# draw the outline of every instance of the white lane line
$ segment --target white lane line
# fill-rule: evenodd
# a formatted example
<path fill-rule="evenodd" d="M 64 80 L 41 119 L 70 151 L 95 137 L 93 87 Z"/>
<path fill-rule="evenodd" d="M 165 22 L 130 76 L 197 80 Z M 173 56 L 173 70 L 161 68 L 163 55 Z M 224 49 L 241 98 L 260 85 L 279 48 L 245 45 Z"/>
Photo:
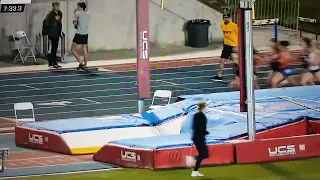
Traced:
<path fill-rule="evenodd" d="M 151 74 L 151 76 L 157 76 L 172 75 L 172 76 L 180 74 L 181 76 L 178 76 L 178 78 L 162 79 L 167 81 L 170 80 L 181 80 L 185 79 L 204 78 L 208 78 L 212 76 L 195 76 L 194 73 L 198 73 L 201 72 L 201 73 L 205 72 L 209 72 L 213 74 L 216 70 L 202 70 L 200 71 L 190 71 L 184 72 L 186 71 L 171 73 L 165 73 Z M 130 78 L 134 79 L 137 77 L 135 76 L 124 76 L 118 75 L 120 76 L 113 77 L 89 79 L 81 79 L 65 81 L 66 80 L 60 81 L 41 82 L 35 83 L 29 83 L 26 85 L 30 86 L 35 85 L 54 84 L 62 83 L 81 82 L 85 80 L 88 81 L 99 81 L 104 80 L 117 79 Z M 125 82 L 107 83 L 106 84 L 106 85 L 116 84 L 130 84 L 136 82 L 134 81 L 123 81 Z M 182 75 L 183 74 L 193 74 L 193 76 L 189 76 L 181 78 Z M 15 86 L 17 85 L 2 85 L 1 87 L 10 87 Z M 266 73 L 270 71 L 268 71 L 259 71 L 259 73 Z M 223 76 L 234 75 L 232 74 L 227 74 Z M 224 68 L 227 69 L 233 69 L 231 68 Z M 137 85 L 137 84 L 138 83 L 134 84 Z"/>
<path fill-rule="evenodd" d="M 98 71 L 103 72 L 112 72 L 114 71 L 104 68 L 98 68 Z"/>
<path fill-rule="evenodd" d="M 47 164 L 35 161 L 27 159 L 29 160 L 27 161 L 37 164 L 44 166 L 48 165 Z M 28 164 L 29 164 L 29 163 L 28 162 Z"/>
<path fill-rule="evenodd" d="M 94 78 L 95 79 L 89 78 L 91 79 L 86 78 L 80 79 L 64 81 L 66 80 L 58 81 L 41 82 L 29 83 L 27 84 L 29 85 L 39 85 L 50 84 L 65 83 L 78 82 L 82 82 L 85 80 L 86 82 L 91 81 L 99 81 L 104 80 L 117 79 L 130 78 L 134 79 L 137 77 L 135 76 L 125 76 L 117 75 L 119 76 L 112 77 Z M 159 73 L 151 74 L 151 76 L 156 76 L 173 75 L 171 76 L 177 75 L 181 75 L 177 77 L 179 77 L 183 76 L 183 78 L 176 78 L 164 79 L 162 80 L 180 79 L 184 79 L 188 77 L 185 77 L 181 74 L 191 74 L 209 72 L 213 74 L 216 70 L 202 70 L 200 71 L 186 71 L 171 73 Z M 122 84 L 131 83 L 134 81 L 125 81 L 125 82 L 107 83 L 110 84 Z M 9 87 L 16 86 L 15 84 L 12 84 L 8 85 L 1 85 L 0 87 Z M 225 70 L 228 69 L 233 69 L 231 68 L 225 68 Z M 202 76 L 197 76 L 197 78 L 200 78 Z M 193 77 L 195 76 L 190 76 Z M 116 71 L 115 73 L 117 73 Z"/>
<path fill-rule="evenodd" d="M 88 91 L 79 91 L 62 93 L 46 94 L 38 95 L 40 94 L 35 95 L 21 96 L 12 96 L 1 98 L 0 99 L 0 100 L 4 100 L 21 98 L 40 97 L 46 97 L 52 95 L 66 95 L 77 94 L 88 93 L 112 91 L 131 90 L 137 87 L 131 87 L 129 88 L 124 88 L 108 89 L 94 90 Z M 92 85 L 74 86 L 61 87 L 55 88 L 44 88 L 47 90 L 59 89 L 76 88 L 77 90 L 82 87 L 99 86 L 106 86 L 106 84 L 94 84 Z M 210 82 L 198 82 L 196 83 L 186 83 L 183 85 L 194 85 L 203 84 L 207 84 Z M 172 87 L 172 84 L 168 83 L 166 85 L 152 86 L 152 88 L 165 87 L 170 87 L 170 84 Z M 179 87 L 182 89 L 196 91 L 200 91 L 194 89 L 177 86 L 178 87 Z M 221 87 L 217 87 L 215 88 L 209 88 L 212 89 L 218 89 Z M 1 91 L 0 94 L 5 93 L 5 91 Z M 20 91 L 13 91 L 16 92 L 22 92 Z M 226 87 L 222 87 L 220 88 L 224 88 Z M 131 94 L 134 95 L 135 93 Z M 205 88 L 200 88 L 203 89 Z M 121 96 L 120 94 L 119 96 Z M 11 92 L 12 94 L 12 91 Z"/>
<path fill-rule="evenodd" d="M 56 76 L 58 75 L 52 76 L 41 76 L 25 78 L 16 78 L 0 80 L 0 82 L 5 81 L 12 81 L 21 80 L 38 79 L 44 79 L 53 77 L 55 78 L 62 77 L 66 77 L 83 76 L 87 76 L 85 75 L 79 74 L 73 73 L 75 74 L 64 75 Z M 179 68 L 189 68 L 200 67 L 204 66 L 219 65 L 215 63 L 210 63 L 208 64 L 203 64 L 191 66 L 179 66 Z M 112 72 L 107 72 L 97 73 L 100 74 L 110 74 L 116 72 L 120 72 L 118 71 L 110 71 Z M 165 67 L 160 69 L 177 69 L 177 67 L 168 67 L 170 68 Z M 122 65 L 115 65 L 111 68 L 118 66 L 124 66 Z M 195 61 L 193 60 L 185 60 L 186 62 L 191 61 Z M 128 72 L 132 72 L 137 70 L 132 70 L 130 71 L 125 71 Z M 169 64 L 173 62 L 171 62 L 164 62 Z M 209 59 L 215 59 L 213 58 L 206 58 Z M 127 66 L 132 66 L 131 64 Z M 48 73 L 50 72 L 46 72 L 44 73 Z M 164 63 L 163 61 L 162 63 Z"/>
<path fill-rule="evenodd" d="M 0 136 L 5 136 L 14 135 L 16 133 L 0 133 Z M 13 130 L 14 130 L 14 129 L 13 128 Z"/>
<path fill-rule="evenodd" d="M 165 83 L 168 84 L 172 84 L 170 85 L 181 87 L 181 85 L 171 82 L 164 80 L 154 80 L 152 81 Z"/>
<path fill-rule="evenodd" d="M 85 101 L 94 103 L 95 104 L 102 104 L 100 102 L 91 100 L 89 99 L 83 98 L 79 98 Z"/>
<path fill-rule="evenodd" d="M 181 89 L 192 91 L 199 92 L 203 92 L 203 90 L 201 89 L 195 89 L 184 87 L 182 86 L 189 85 L 202 84 L 200 83 L 186 83 L 182 85 L 167 81 L 163 80 L 154 80 L 154 81 L 158 82 L 156 81 L 164 83 L 171 85 L 172 85 Z M 205 82 L 206 85 L 208 82 Z M 161 84 L 160 87 L 162 87 Z M 164 86 L 166 86 L 165 84 Z"/>
<path fill-rule="evenodd" d="M 67 77 L 82 76 L 86 77 L 86 75 L 78 74 L 72 74 L 68 75 L 52 76 L 43 76 L 27 78 L 16 78 L 0 80 L 0 82 L 5 81 L 5 82 L 12 81 L 36 79 L 44 79 L 53 77 L 57 78 L 62 77 Z M 207 66 L 218 65 L 214 63 L 212 65 L 212 63 L 210 64 L 204 64 L 193 66 L 179 66 L 179 68 L 185 68 L 189 69 L 190 68 Z M 214 72 L 219 70 L 213 69 L 215 70 L 205 70 L 193 71 L 189 71 L 185 72 L 185 71 L 178 73 L 189 73 L 200 72 L 209 71 Z M 118 73 L 121 72 L 125 72 L 123 71 L 109 71 L 105 72 L 101 71 L 102 72 L 97 74 L 104 74 L 102 75 L 108 74 L 112 74 L 116 72 Z M 167 75 L 172 74 L 177 74 L 175 73 L 161 73 L 157 74 L 151 74 L 154 75 L 161 75 L 161 76 L 165 74 Z M 165 69 L 163 70 L 172 69 L 177 69 L 177 67 L 171 67 L 167 68 L 160 68 L 160 70 Z M 77 80 L 75 81 L 82 81 L 86 79 L 89 80 L 91 79 L 83 78 L 85 79 Z M 46 82 L 49 83 L 57 83 L 54 81 L 49 81 L 51 82 Z M 0 87 L 7 86 L 13 86 L 11 85 L 2 85 L 4 86 L 0 86 Z M 269 67 L 265 65 L 263 66 L 258 66 L 261 67 Z M 260 71 L 260 73 L 263 72 L 270 72 L 268 71 Z M 131 70 L 133 71 L 125 71 L 128 72 L 132 72 L 136 70 Z M 233 69 L 231 68 L 224 68 L 227 69 Z M 300 65 L 298 64 L 292 64 L 295 65 Z M 172 62 L 167 62 L 170 63 Z M 122 77 L 117 77 L 120 78 Z M 125 77 L 124 75 L 123 77 Z M 116 76 L 115 78 L 117 78 Z M 33 84 L 35 84 L 34 82 Z M 41 82 L 40 84 L 42 84 Z"/>
<path fill-rule="evenodd" d="M 32 89 L 36 90 L 40 90 L 40 89 L 29 85 L 23 84 L 19 84 L 19 86 L 20 86 Z"/>

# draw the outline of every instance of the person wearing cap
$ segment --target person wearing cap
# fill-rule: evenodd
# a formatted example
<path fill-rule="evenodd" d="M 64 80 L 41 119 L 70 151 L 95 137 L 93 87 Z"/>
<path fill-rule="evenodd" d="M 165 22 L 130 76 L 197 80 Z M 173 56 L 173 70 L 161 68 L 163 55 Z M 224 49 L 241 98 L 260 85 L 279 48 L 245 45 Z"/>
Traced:
<path fill-rule="evenodd" d="M 89 25 L 91 18 L 88 12 L 84 11 L 86 10 L 86 3 L 80 1 L 77 5 L 77 10 L 76 8 L 73 20 L 74 27 L 76 30 L 75 34 L 71 48 L 71 51 L 79 63 L 78 70 L 81 69 L 85 70 L 87 65 L 88 57 L 88 35 Z M 80 56 L 76 50 L 76 49 L 78 45 L 81 45 L 81 48 L 83 52 L 84 58 L 84 63 L 81 62 Z"/>
<path fill-rule="evenodd" d="M 51 51 L 49 55 L 48 56 L 49 67 L 60 68 L 62 67 L 58 65 L 57 60 L 57 56 L 56 56 L 60 38 L 62 30 L 62 13 L 60 10 L 60 5 L 59 1 L 53 1 L 52 4 L 52 9 L 47 15 L 43 23 L 43 28 L 42 33 L 43 35 L 47 35 L 51 43 Z"/>
<path fill-rule="evenodd" d="M 220 24 L 220 26 L 222 30 L 224 39 L 224 43 L 223 48 L 221 55 L 221 59 L 219 67 L 219 71 L 217 75 L 212 78 L 214 80 L 222 81 L 222 77 L 224 66 L 224 61 L 228 59 L 231 60 L 232 58 L 233 49 L 237 46 L 238 46 L 238 29 L 237 24 L 231 21 L 230 19 L 230 15 L 231 14 L 227 13 L 223 15 L 223 17 L 224 21 Z"/>
<path fill-rule="evenodd" d="M 202 101 L 197 104 L 198 112 L 194 115 L 193 120 L 193 127 L 192 125 L 193 131 L 192 140 L 195 145 L 198 152 L 198 156 L 194 158 L 196 161 L 194 169 L 192 172 L 191 176 L 194 177 L 204 176 L 204 175 L 199 173 L 198 170 L 203 160 L 209 157 L 208 149 L 205 142 L 206 140 L 205 136 L 209 134 L 209 133 L 206 128 L 207 128 L 207 118 L 205 114 L 204 113 L 206 106 L 207 102 L 206 101 Z"/>

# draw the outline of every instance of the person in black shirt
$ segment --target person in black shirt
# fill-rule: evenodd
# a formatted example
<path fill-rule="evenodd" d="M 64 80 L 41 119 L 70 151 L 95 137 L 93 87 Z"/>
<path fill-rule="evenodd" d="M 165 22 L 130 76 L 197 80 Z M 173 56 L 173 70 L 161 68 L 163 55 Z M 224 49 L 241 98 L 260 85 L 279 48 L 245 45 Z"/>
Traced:
<path fill-rule="evenodd" d="M 198 170 L 202 161 L 203 160 L 209 157 L 208 149 L 205 142 L 206 138 L 204 137 L 209 134 L 207 130 L 206 131 L 207 123 L 207 119 L 204 113 L 202 112 L 205 110 L 206 106 L 206 101 L 201 101 L 203 102 L 199 102 L 197 106 L 199 111 L 194 115 L 193 122 L 193 131 L 192 140 L 195 145 L 198 152 L 198 156 L 194 158 L 197 160 L 193 171 L 191 175 L 193 177 L 204 176 L 198 172 Z"/>
<path fill-rule="evenodd" d="M 43 29 L 42 34 L 44 35 L 48 35 L 48 37 L 51 42 L 51 51 L 49 55 L 48 54 L 49 67 L 60 68 L 62 67 L 58 65 L 57 60 L 57 56 L 56 56 L 59 43 L 59 39 L 61 35 L 62 29 L 62 13 L 60 10 L 60 5 L 59 1 L 56 0 L 52 2 L 52 6 L 53 8 L 47 15 L 43 23 Z"/>

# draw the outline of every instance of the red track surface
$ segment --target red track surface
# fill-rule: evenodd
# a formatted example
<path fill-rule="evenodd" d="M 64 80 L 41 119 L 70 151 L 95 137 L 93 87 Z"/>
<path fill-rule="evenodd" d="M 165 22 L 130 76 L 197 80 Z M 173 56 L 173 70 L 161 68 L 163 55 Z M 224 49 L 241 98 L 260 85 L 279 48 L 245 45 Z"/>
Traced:
<path fill-rule="evenodd" d="M 75 156 L 71 156 L 58 154 L 49 152 L 39 151 L 29 150 L 31 151 L 15 152 L 11 152 L 9 156 L 9 160 L 7 160 L 6 165 L 7 169 L 26 168 L 39 167 L 50 166 L 63 165 L 72 164 L 76 164 L 85 162 L 89 162 L 93 161 L 92 156 L 93 155 Z"/>

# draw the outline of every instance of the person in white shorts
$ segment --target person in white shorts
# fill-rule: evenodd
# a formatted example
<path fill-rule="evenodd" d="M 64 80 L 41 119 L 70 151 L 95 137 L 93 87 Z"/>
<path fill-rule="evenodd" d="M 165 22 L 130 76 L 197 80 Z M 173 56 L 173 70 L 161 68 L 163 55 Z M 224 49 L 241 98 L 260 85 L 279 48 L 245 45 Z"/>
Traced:
<path fill-rule="evenodd" d="M 304 86 L 311 85 L 315 85 L 315 81 L 314 80 L 316 79 L 320 81 L 320 63 L 319 52 L 317 52 L 316 48 L 312 46 L 312 42 L 309 38 L 303 37 L 301 41 L 301 44 L 304 54 L 302 57 L 304 64 L 304 71 L 301 75 L 300 77 L 300 81 L 301 85 L 306 85 Z"/>

